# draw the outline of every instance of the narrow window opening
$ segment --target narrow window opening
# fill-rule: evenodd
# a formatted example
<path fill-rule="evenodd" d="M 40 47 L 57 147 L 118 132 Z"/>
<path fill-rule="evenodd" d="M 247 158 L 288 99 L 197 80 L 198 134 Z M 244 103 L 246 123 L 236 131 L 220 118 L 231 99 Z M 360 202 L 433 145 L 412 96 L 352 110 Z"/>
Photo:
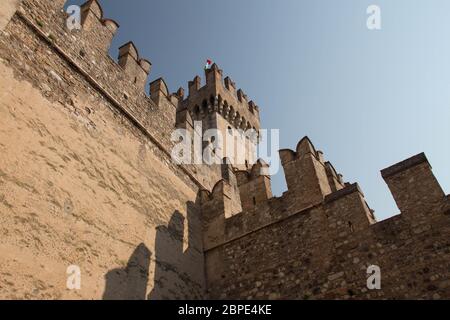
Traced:
<path fill-rule="evenodd" d="M 353 224 L 349 221 L 348 223 L 349 229 L 350 227 L 351 232 L 354 232 L 354 228 Z"/>

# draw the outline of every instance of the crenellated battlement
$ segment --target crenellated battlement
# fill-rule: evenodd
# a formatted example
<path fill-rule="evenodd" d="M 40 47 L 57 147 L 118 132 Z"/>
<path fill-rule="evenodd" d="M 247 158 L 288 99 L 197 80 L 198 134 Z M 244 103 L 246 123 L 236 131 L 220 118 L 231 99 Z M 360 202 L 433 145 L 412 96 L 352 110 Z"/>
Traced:
<path fill-rule="evenodd" d="M 319 298 L 342 297 L 341 287 L 350 287 L 353 297 L 371 297 L 365 286 L 366 267 L 376 265 L 382 268 L 386 283 L 397 283 L 399 278 L 386 267 L 394 265 L 404 274 L 422 270 L 423 266 L 417 264 L 416 252 L 426 247 L 443 248 L 450 245 L 441 235 L 450 235 L 450 203 L 431 172 L 431 168 L 423 153 L 382 171 L 382 175 L 388 184 L 401 211 L 400 215 L 378 223 L 358 184 L 345 183 L 331 163 L 325 160 L 322 152 L 316 150 L 309 138 L 305 137 L 298 144 L 296 150 L 280 150 L 281 159 L 285 172 L 288 189 L 279 199 L 265 193 L 270 187 L 270 178 L 258 174 L 260 168 L 266 164 L 260 161 L 248 170 L 233 170 L 241 194 L 242 212 L 226 218 L 222 213 L 220 225 L 215 224 L 215 242 L 205 241 L 205 260 L 209 291 L 212 298 L 238 298 L 257 299 L 287 297 L 297 299 L 303 299 L 299 292 Z M 448 274 L 450 256 L 440 251 L 441 256 L 432 258 L 439 261 L 436 273 Z M 216 203 L 210 197 L 202 206 L 202 213 L 221 207 L 222 200 Z M 397 297 L 398 291 L 383 291 L 384 297 Z M 448 295 L 448 287 L 437 281 L 442 288 L 438 293 Z M 280 287 L 274 277 L 281 279 L 288 287 Z M 313 279 L 318 284 L 302 286 L 303 282 L 310 284 Z M 399 265 L 398 258 L 409 262 Z M 214 192 L 224 196 L 220 188 Z M 432 234 L 432 229 L 441 230 Z M 255 196 L 262 196 L 255 202 Z M 204 221 L 206 229 L 209 221 Z M 289 279 L 299 279 L 295 283 Z"/>
<path fill-rule="evenodd" d="M 65 1 L 56 1 L 52 2 L 23 0 L 17 8 L 16 14 L 12 16 L 9 28 L 15 28 L 19 31 L 36 37 L 33 41 L 34 49 L 37 53 L 48 49 L 69 66 L 58 64 L 56 59 L 50 61 L 53 65 L 47 65 L 44 72 L 51 75 L 40 84 L 45 83 L 60 90 L 72 81 L 71 74 L 67 70 L 79 75 L 96 91 L 111 104 L 149 138 L 166 158 L 170 158 L 174 142 L 170 140 L 173 130 L 179 125 L 177 112 L 184 98 L 184 91 L 182 87 L 172 94 L 163 78 L 151 81 L 148 94 L 143 90 L 152 67 L 152 63 L 141 56 L 136 45 L 131 40 L 118 48 L 117 60 L 109 55 L 111 43 L 119 27 L 118 23 L 105 17 L 100 3 L 95 0 L 90 0 L 82 5 L 82 29 L 69 31 L 66 25 L 67 14 L 62 10 Z M 200 188 L 211 188 L 217 180 L 215 171 L 193 166 L 183 166 L 178 169 L 184 172 Z M 69 104 L 76 100 L 73 96 L 78 93 L 67 88 L 62 92 L 52 89 L 53 95 L 59 100 Z M 22 50 L 22 44 L 19 40 L 10 47 L 11 53 Z M 43 64 L 35 67 L 43 68 Z"/>
<path fill-rule="evenodd" d="M 343 181 L 342 175 L 337 174 L 330 162 L 325 162 L 323 152 L 317 151 L 308 137 L 305 137 L 298 143 L 295 151 L 287 149 L 280 150 L 279 154 L 284 171 L 288 190 L 288 196 L 296 199 L 295 204 L 296 210 L 300 210 L 309 206 L 322 202 L 327 195 L 335 191 L 342 189 L 345 185 Z"/>
<path fill-rule="evenodd" d="M 148 60 L 140 58 L 138 51 L 136 47 L 133 42 L 129 42 L 119 47 L 119 57 L 118 63 L 133 80 L 134 84 L 143 88 L 151 69 L 152 64 Z"/>
<path fill-rule="evenodd" d="M 242 207 L 242 212 L 235 212 L 223 221 L 224 230 L 220 231 L 225 243 L 270 225 L 278 223 L 290 217 L 317 210 L 322 211 L 328 225 L 335 229 L 337 225 L 346 227 L 336 233 L 336 237 L 347 237 L 356 232 L 366 230 L 377 222 L 373 211 L 366 202 L 363 192 L 357 183 L 344 183 L 342 177 L 329 161 L 325 161 L 322 152 L 316 150 L 309 138 L 305 137 L 298 144 L 295 151 L 287 149 L 280 150 L 281 161 L 284 167 L 288 190 L 279 198 L 273 198 L 271 190 L 269 176 L 261 175 L 261 168 L 268 166 L 261 159 L 251 168 L 247 170 L 239 170 L 235 169 L 228 172 L 233 178 L 231 183 L 234 189 L 238 188 L 240 194 L 238 207 Z M 431 213 L 435 209 L 441 213 L 448 202 L 446 197 L 431 171 L 429 164 L 424 154 L 420 154 L 382 171 L 382 175 L 388 184 L 398 204 L 403 216 L 418 211 Z M 224 196 L 223 183 L 221 181 L 207 197 L 202 197 L 203 205 L 207 203 L 208 208 L 217 207 L 217 199 Z"/>
<path fill-rule="evenodd" d="M 17 145 L 6 139 L 1 142 L 5 151 L 4 185 L 12 191 L 3 193 L 0 204 L 5 212 L 5 227 L 16 227 L 14 234 L 4 233 L 7 255 L 0 254 L 9 275 L 23 267 L 9 291 L 15 298 L 22 288 L 32 288 L 33 283 L 52 283 L 45 292 L 46 297 L 61 297 L 60 283 L 53 273 L 35 272 L 35 259 L 64 271 L 65 263 L 76 258 L 85 263 L 95 275 L 82 294 L 91 299 L 89 288 L 100 288 L 104 272 L 108 288 L 111 278 L 127 274 L 122 267 L 110 271 L 110 267 L 127 260 L 134 244 L 144 241 L 150 246 L 148 251 L 142 243 L 136 250 L 144 252 L 145 263 L 155 265 L 155 274 L 143 272 L 143 293 L 151 277 L 155 277 L 151 295 L 179 298 L 278 299 L 450 298 L 450 196 L 445 194 L 434 175 L 426 156 L 422 153 L 381 171 L 401 214 L 378 223 L 358 183 L 345 182 L 342 175 L 308 137 L 301 139 L 294 150 L 279 150 L 288 190 L 280 197 L 273 197 L 266 162 L 245 155 L 245 164 L 234 165 L 232 159 L 224 159 L 220 165 L 178 165 L 171 160 L 171 133 L 178 128 L 197 130 L 218 129 L 225 133 L 239 129 L 260 129 L 259 107 L 215 64 L 205 71 L 205 85 L 198 75 L 188 84 L 188 96 L 182 88 L 172 93 L 163 78 L 151 80 L 147 93 L 145 87 L 153 64 L 141 56 L 136 45 L 130 41 L 118 48 L 117 58 L 109 56 L 111 43 L 119 27 L 118 23 L 105 17 L 99 1 L 91 0 L 82 5 L 82 30 L 69 31 L 66 25 L 67 15 L 62 9 L 66 0 L 5 0 L 0 17 L 0 63 L 4 89 L 5 131 L 20 138 Z M 381 266 L 382 290 L 367 291 L 367 266 Z M 49 214 L 48 204 L 58 205 L 66 200 L 74 214 Z M 37 232 L 42 228 L 29 228 L 35 217 L 52 232 Z M 62 227 L 73 219 L 77 219 L 75 229 Z M 202 129 L 194 126 L 194 121 L 201 121 Z M 136 261 L 131 257 L 126 269 Z M 83 244 L 68 241 L 83 239 Z M 211 138 L 206 147 L 213 149 Z M 18 241 L 18 231 L 25 235 Z M 149 227 L 155 230 L 149 238 Z"/>
<path fill-rule="evenodd" d="M 120 26 L 115 20 L 104 18 L 103 10 L 100 4 L 97 0 L 87 0 L 81 7 L 81 16 L 82 30 L 87 31 L 93 36 L 97 37 L 95 45 L 102 51 L 107 51 L 111 44 L 113 38 L 117 32 Z"/>
<path fill-rule="evenodd" d="M 220 114 L 233 128 L 245 130 L 251 129 L 260 130 L 259 108 L 253 101 L 249 101 L 247 96 L 242 89 L 236 89 L 236 85 L 229 77 L 223 78 L 223 71 L 214 63 L 210 69 L 205 70 L 205 76 L 206 82 L 204 86 L 201 85 L 201 79 L 198 75 L 188 84 L 189 90 L 189 96 L 183 101 L 181 109 L 187 109 L 193 119 L 200 120 L 213 113 Z"/>
<path fill-rule="evenodd" d="M 81 7 L 81 20 L 83 27 L 87 29 L 94 28 L 98 25 L 98 22 L 107 27 L 111 32 L 114 35 L 119 27 L 119 24 L 115 21 L 111 19 L 106 19 L 103 14 L 103 10 L 101 6 L 97 0 L 91 0 L 84 3 Z"/>
<path fill-rule="evenodd" d="M 214 63 L 210 69 L 205 70 L 206 83 L 202 86 L 200 77 L 196 76 L 188 85 L 189 89 L 189 94 L 184 100 L 178 95 L 179 100 L 177 111 L 177 127 L 182 128 L 191 128 L 191 125 L 185 121 L 201 122 L 202 126 L 202 135 L 209 130 L 215 130 L 220 133 L 224 144 L 222 148 L 222 154 L 230 158 L 231 162 L 239 169 L 246 169 L 255 162 L 256 154 L 256 143 L 251 137 L 252 129 L 254 133 L 260 129 L 259 109 L 252 100 L 249 103 L 247 95 L 241 89 L 235 90 L 235 85 L 228 77 L 223 80 L 223 71 Z M 244 159 L 237 159 L 237 149 L 246 151 L 238 156 Z M 235 139 L 241 136 L 241 131 L 248 131 L 243 135 L 244 139 Z M 233 145 L 237 140 L 241 144 L 237 146 Z M 190 116 L 187 118 L 186 113 Z"/>
<path fill-rule="evenodd" d="M 400 211 L 407 216 L 414 218 L 417 214 L 421 215 L 426 213 L 431 216 L 442 209 L 442 206 L 445 202 L 446 196 L 439 183 L 433 174 L 432 169 L 424 153 L 422 153 L 381 171 L 382 176 L 388 185 Z"/>
<path fill-rule="evenodd" d="M 236 175 L 238 185 L 240 193 L 240 197 L 243 211 L 253 211 L 258 210 L 259 207 L 266 205 L 267 201 L 273 197 L 272 193 L 270 176 L 263 173 L 269 171 L 264 169 L 268 169 L 268 165 L 264 161 L 260 159 L 248 170 L 235 170 L 234 174 Z"/>

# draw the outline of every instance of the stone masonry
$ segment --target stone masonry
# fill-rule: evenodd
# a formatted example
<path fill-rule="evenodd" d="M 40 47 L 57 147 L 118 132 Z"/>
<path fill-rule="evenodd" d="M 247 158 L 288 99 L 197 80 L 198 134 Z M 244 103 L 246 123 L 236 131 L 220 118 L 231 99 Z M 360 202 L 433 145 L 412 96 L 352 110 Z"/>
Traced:
<path fill-rule="evenodd" d="M 141 57 L 135 45 L 130 41 L 119 48 L 117 61 L 108 55 L 111 42 L 119 27 L 115 21 L 105 18 L 99 2 L 90 0 L 82 6 L 82 29 L 74 32 L 66 28 L 65 0 L 2 0 L 0 9 L 0 298 L 5 299 L 450 299 L 450 200 L 439 185 L 423 153 L 381 171 L 402 214 L 378 223 L 358 184 L 347 183 L 307 136 L 300 141 L 295 150 L 279 150 L 288 189 L 280 198 L 272 195 L 270 177 L 263 174 L 264 162 L 254 159 L 254 140 L 244 139 L 249 151 L 244 156 L 245 166 L 230 158 L 221 165 L 177 165 L 171 160 L 172 132 L 178 127 L 194 133 L 196 121 L 202 124 L 202 134 L 209 129 L 218 129 L 225 135 L 236 130 L 260 129 L 260 108 L 215 65 L 205 72 L 205 85 L 198 75 L 189 83 L 187 97 L 183 88 L 171 94 L 163 78 L 152 81 L 148 93 L 144 91 L 153 63 Z M 82 288 L 74 291 L 67 287 L 68 266 L 80 267 Z M 381 276 L 381 289 L 368 289 L 369 266 L 379 266 Z M 203 147 L 212 148 L 208 141 Z"/>

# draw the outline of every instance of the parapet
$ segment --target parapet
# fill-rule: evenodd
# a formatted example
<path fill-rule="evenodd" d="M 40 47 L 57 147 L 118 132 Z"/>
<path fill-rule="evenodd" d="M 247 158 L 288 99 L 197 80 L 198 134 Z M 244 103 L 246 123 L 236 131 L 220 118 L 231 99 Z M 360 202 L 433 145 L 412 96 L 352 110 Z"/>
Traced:
<path fill-rule="evenodd" d="M 106 102 L 119 115 L 136 130 L 155 145 L 155 152 L 164 159 L 171 156 L 170 151 L 173 144 L 170 138 L 176 124 L 176 108 L 180 99 L 181 90 L 175 94 L 168 94 L 167 87 L 162 79 L 153 80 L 153 93 L 151 99 L 143 90 L 152 64 L 140 56 L 138 48 L 133 42 L 128 42 L 118 49 L 118 61 L 108 54 L 112 39 L 119 26 L 113 20 L 105 19 L 103 11 L 98 1 L 90 0 L 82 4 L 82 30 L 69 30 L 66 25 L 67 13 L 63 11 L 64 1 L 30 1 L 22 2 L 21 8 L 10 22 L 8 32 L 15 32 L 11 28 L 22 28 L 30 33 L 30 37 L 18 37 L 19 44 L 24 43 L 28 46 L 28 40 L 32 35 L 35 55 L 39 55 L 39 50 L 47 50 L 54 58 L 48 64 L 35 66 L 36 72 L 43 72 L 44 79 L 52 90 L 48 94 L 49 98 L 56 98 L 64 102 L 73 100 L 76 87 L 71 90 L 62 90 L 63 86 L 57 83 L 54 77 L 48 77 L 49 69 L 58 75 L 58 82 L 72 86 L 72 82 L 76 81 Z M 196 175 L 184 166 L 174 168 L 176 164 L 171 164 L 178 174 L 184 174 L 183 178 L 200 187 L 204 184 L 198 181 Z M 25 74 L 29 79 L 37 75 Z"/>
<path fill-rule="evenodd" d="M 234 93 L 236 90 L 236 86 L 235 82 L 231 80 L 231 78 L 227 76 L 224 80 L 225 88 L 228 90 L 232 93 Z"/>
<path fill-rule="evenodd" d="M 414 223 L 400 215 L 379 223 L 375 219 L 358 184 L 348 184 L 326 195 L 322 202 L 299 211 L 294 211 L 288 204 L 298 199 L 286 197 L 271 199 L 266 207 L 251 211 L 247 210 L 228 219 L 224 222 L 225 234 L 219 229 L 224 241 L 205 250 L 205 262 L 208 287 L 216 297 L 229 298 L 255 298 L 254 293 L 279 292 L 281 282 L 277 278 L 311 280 L 307 270 L 322 268 L 313 280 L 322 276 L 329 285 L 324 294 L 318 287 L 315 297 L 326 299 L 340 297 L 347 299 L 366 298 L 365 284 L 367 267 L 371 265 L 393 267 L 394 271 L 390 276 L 395 278 L 398 271 L 422 275 L 418 279 L 430 287 L 425 291 L 440 292 L 438 288 L 447 288 L 446 284 L 442 285 L 436 281 L 440 277 L 430 278 L 431 274 L 446 274 L 448 257 L 446 253 L 450 210 L 449 198 L 437 191 L 436 200 L 438 211 L 418 203 L 424 215 L 437 213 L 441 215 L 432 221 L 421 220 Z M 430 167 L 423 154 L 381 171 L 385 179 L 399 179 L 399 184 L 410 183 L 409 190 L 414 191 L 415 183 L 430 179 Z M 296 151 L 286 151 L 289 163 L 307 160 L 315 154 L 313 145 L 305 139 Z M 249 170 L 236 172 L 239 185 L 245 185 L 258 177 Z M 401 297 L 395 288 L 401 285 L 401 281 L 397 284 L 388 283 L 389 289 L 382 292 L 383 296 L 395 298 Z M 418 254 L 420 259 L 434 259 L 436 267 L 432 271 L 420 264 L 415 265 Z M 332 178 L 340 178 L 331 164 L 325 161 L 319 151 L 317 162 L 324 163 Z M 426 190 L 419 188 L 423 193 L 419 198 L 414 195 L 410 198 L 428 203 Z M 294 297 L 298 290 L 289 289 L 279 297 Z M 419 285 L 416 297 L 424 297 L 424 290 Z M 424 250 L 433 254 L 421 256 Z M 258 272 L 248 273 L 256 268 Z M 391 287 L 395 293 L 389 293 Z"/>
<path fill-rule="evenodd" d="M 223 75 L 223 71 L 214 63 L 211 67 L 210 69 L 206 69 L 205 71 L 206 81 L 206 85 L 214 86 L 219 82 L 221 81 Z"/>
<path fill-rule="evenodd" d="M 338 191 L 334 192 L 330 194 L 325 197 L 325 203 L 331 203 L 344 197 L 354 193 L 358 193 L 363 197 L 365 196 L 357 183 L 353 183 L 355 184 L 350 184 Z"/>
<path fill-rule="evenodd" d="M 167 99 L 169 92 L 168 88 L 163 78 L 160 78 L 150 83 L 150 98 L 158 105 L 160 105 L 161 101 L 161 99 Z"/>
<path fill-rule="evenodd" d="M 216 200 L 218 199 L 223 200 L 224 196 L 233 202 L 229 208 L 229 210 L 224 213 L 226 217 L 230 217 L 235 214 L 240 213 L 242 210 L 240 203 L 240 199 L 239 195 L 237 179 L 232 166 L 226 158 L 224 158 L 223 163 L 220 165 L 221 169 L 221 175 L 222 179 L 217 182 L 210 192 L 206 190 L 201 190 L 200 193 L 201 204 L 204 205 L 212 200 Z"/>
<path fill-rule="evenodd" d="M 205 250 L 220 244 L 224 241 L 225 224 L 225 220 L 242 211 L 242 209 L 239 190 L 234 172 L 232 166 L 228 163 L 227 159 L 224 159 L 221 170 L 222 179 L 216 183 L 211 192 L 204 190 L 200 191 L 199 197 L 202 210 L 202 216 L 204 228 L 204 244 Z"/>
<path fill-rule="evenodd" d="M 97 0 L 90 0 L 86 2 L 81 6 L 81 11 L 82 23 L 84 27 L 88 28 L 95 23 L 95 20 L 92 18 L 96 18 L 98 20 L 103 20 L 103 10 L 101 6 L 98 2 Z"/>
<path fill-rule="evenodd" d="M 295 205 L 299 210 L 322 202 L 325 196 L 333 192 L 342 188 L 343 184 L 338 181 L 337 175 L 331 165 L 324 162 L 323 153 L 317 151 L 308 137 L 305 137 L 297 144 L 296 151 L 285 149 L 279 151 L 282 165 L 283 166 L 289 194 L 296 199 Z"/>
<path fill-rule="evenodd" d="M 224 118 L 233 126 L 237 129 L 241 129 L 246 130 L 251 128 L 260 129 L 259 108 L 253 101 L 249 101 L 247 96 L 242 89 L 236 89 L 236 85 L 229 77 L 223 78 L 223 71 L 219 68 L 217 64 L 213 64 L 210 69 L 205 70 L 206 85 L 202 86 L 200 77 L 196 76 L 188 85 L 189 91 L 189 95 L 183 102 L 184 108 L 188 109 L 193 119 L 198 120 L 202 119 L 212 112 L 220 114 Z"/>
<path fill-rule="evenodd" d="M 189 92 L 189 96 L 196 94 L 199 89 L 200 89 L 201 85 L 201 79 L 199 76 L 195 76 L 193 80 L 191 81 L 189 81 L 188 86 Z"/>
<path fill-rule="evenodd" d="M 445 201 L 445 194 L 433 173 L 430 165 L 424 153 L 421 153 L 381 171 L 382 176 L 388 185 L 397 204 L 400 210 L 403 214 L 409 215 L 429 213 L 430 215 L 436 210 L 440 211 L 440 208 Z"/>
<path fill-rule="evenodd" d="M 102 7 L 97 0 L 89 0 L 81 6 L 82 14 L 82 34 L 86 39 L 85 43 L 98 50 L 98 55 L 103 55 L 108 52 L 110 46 L 113 38 L 119 27 L 118 23 L 110 19 L 105 19 L 103 13 Z M 152 66 L 150 61 L 140 57 L 138 50 L 134 43 L 130 41 L 119 47 L 118 64 L 133 84 L 141 90 L 143 90 Z"/>
<path fill-rule="evenodd" d="M 269 177 L 268 172 L 269 165 L 263 160 L 262 159 L 258 159 L 254 165 L 253 163 L 253 166 L 246 170 L 236 170 L 235 173 L 237 178 L 238 184 L 239 185 L 241 185 L 252 181 L 256 179 L 261 176 Z"/>
<path fill-rule="evenodd" d="M 118 23 L 111 19 L 105 19 L 103 15 L 103 11 L 101 6 L 97 0 L 89 0 L 81 6 L 81 10 L 82 26 L 84 31 L 85 30 L 90 32 L 97 38 L 96 45 L 102 48 L 102 50 L 107 51 L 110 46 L 112 40 L 119 27 Z"/>
<path fill-rule="evenodd" d="M 350 184 L 345 188 L 341 177 L 330 163 L 324 161 L 323 153 L 316 150 L 307 136 L 298 143 L 296 151 L 288 150 L 280 150 L 288 187 L 288 191 L 280 198 L 274 198 L 272 194 L 270 177 L 267 170 L 261 170 L 269 166 L 263 161 L 259 160 L 250 168 L 246 170 L 234 170 L 233 174 L 236 178 L 236 182 L 239 189 L 242 212 L 236 215 L 228 216 L 224 223 L 225 233 L 225 238 L 238 236 L 285 218 L 318 206 L 335 202 L 340 203 L 339 199 L 343 199 L 360 189 Z M 214 188 L 211 194 L 206 197 L 208 209 L 204 206 L 204 210 L 213 210 L 224 207 L 214 202 L 216 198 L 222 199 L 224 193 L 223 182 Z M 363 210 L 366 224 L 372 214 L 361 194 L 361 199 L 358 203 Z M 330 181 L 334 182 L 334 188 L 330 187 Z M 355 221 L 356 226 L 360 223 Z"/>
<path fill-rule="evenodd" d="M 407 159 L 392 166 L 382 170 L 381 172 L 383 179 L 387 179 L 400 173 L 423 163 L 425 163 L 431 167 L 424 153 L 421 153 L 417 155 Z"/>
<path fill-rule="evenodd" d="M 238 89 L 237 94 L 237 95 L 239 102 L 244 103 L 248 103 L 248 98 L 246 94 L 244 93 L 242 89 Z M 250 110 L 250 105 L 249 108 Z"/>
<path fill-rule="evenodd" d="M 268 165 L 264 161 L 260 159 L 248 170 L 240 170 L 235 172 L 239 188 L 243 211 L 249 211 L 256 210 L 259 206 L 264 205 L 273 197 L 272 193 L 270 176 L 268 174 L 264 174 L 263 168 L 268 168 Z"/>
<path fill-rule="evenodd" d="M 309 138 L 310 137 L 305 136 L 305 137 L 301 139 L 297 145 L 296 150 L 297 151 L 295 151 L 288 149 L 283 149 L 279 151 L 280 154 L 280 158 L 283 165 L 287 164 L 292 161 L 304 156 L 312 154 L 318 160 L 320 160 L 321 156 L 319 152 L 317 151 Z"/>
<path fill-rule="evenodd" d="M 343 188 L 345 185 L 342 174 L 337 173 L 337 172 L 331 162 L 327 161 L 328 162 L 324 162 L 325 163 L 326 171 L 331 190 L 333 192 L 337 191 Z M 322 161 L 323 162 L 323 158 Z"/>
<path fill-rule="evenodd" d="M 364 199 L 364 195 L 357 183 L 347 185 L 347 186 L 325 197 L 324 207 L 329 227 L 334 233 L 334 238 L 346 238 L 351 234 L 368 228 L 372 224 L 376 222 L 371 210 Z"/>
<path fill-rule="evenodd" d="M 307 217 L 313 222 L 310 227 L 326 233 L 333 241 L 335 246 L 354 245 L 366 231 L 368 236 L 374 232 L 372 226 L 377 224 L 374 212 L 367 203 L 358 183 L 344 183 L 342 177 L 335 169 L 331 163 L 325 160 L 322 152 L 316 150 L 309 138 L 305 137 L 298 144 L 295 150 L 280 150 L 289 190 L 279 198 L 271 196 L 270 177 L 262 174 L 260 169 L 266 165 L 261 159 L 249 170 L 228 170 L 226 176 L 234 176 L 239 190 L 242 212 L 226 216 L 223 204 L 232 197 L 227 197 L 226 183 L 222 180 L 205 199 L 202 211 L 206 217 L 220 209 L 221 222 L 220 227 L 214 230 L 220 234 L 220 241 L 216 237 L 213 245 L 207 246 L 207 251 L 255 232 L 263 232 L 264 229 L 288 219 L 297 219 L 294 217 Z M 431 169 L 425 156 L 421 154 L 382 171 L 383 176 L 391 189 L 404 217 L 412 215 L 416 218 L 418 214 L 433 215 L 448 215 L 450 211 L 450 203 L 432 174 Z M 401 223 L 408 221 L 400 219 Z M 352 233 L 359 236 L 352 237 Z M 303 232 L 307 234 L 311 230 Z"/>
<path fill-rule="evenodd" d="M 140 87 L 144 88 L 146 81 L 151 69 L 152 64 L 148 60 L 140 58 L 136 47 L 133 42 L 128 42 L 119 48 L 119 64 L 131 78 L 136 85 Z"/>

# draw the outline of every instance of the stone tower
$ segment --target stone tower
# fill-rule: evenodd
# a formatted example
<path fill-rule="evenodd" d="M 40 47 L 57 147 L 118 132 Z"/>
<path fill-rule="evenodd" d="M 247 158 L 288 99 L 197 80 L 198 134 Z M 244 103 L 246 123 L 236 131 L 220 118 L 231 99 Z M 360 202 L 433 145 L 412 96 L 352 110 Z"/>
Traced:
<path fill-rule="evenodd" d="M 225 146 L 215 154 L 221 165 L 180 164 L 173 161 L 172 152 L 176 143 L 172 135 L 176 128 L 198 133 L 209 151 L 217 149 L 208 129 L 218 129 L 223 137 L 234 136 L 240 147 L 257 142 L 247 137 L 238 141 L 241 130 L 260 129 L 259 109 L 228 77 L 222 80 L 222 71 L 215 64 L 205 71 L 206 85 L 197 76 L 190 83 L 187 98 L 183 88 L 172 93 L 162 78 L 151 81 L 149 92 L 143 91 L 153 63 L 141 56 L 136 45 L 129 41 L 120 47 L 116 57 L 109 57 L 111 43 L 119 27 L 115 21 L 105 18 L 99 1 L 90 0 L 80 7 L 82 29 L 70 31 L 67 27 L 66 0 L 2 0 L 0 7 L 0 299 L 342 299 L 450 299 L 450 197 L 440 186 L 425 155 L 419 154 L 380 172 L 399 208 L 399 214 L 379 223 L 358 184 L 346 182 L 343 177 L 306 136 L 294 148 L 279 151 L 288 190 L 279 198 L 272 194 L 266 163 L 255 160 L 255 149 L 248 148 L 241 159 L 234 157 L 235 147 Z M 78 266 L 82 276 L 81 290 L 68 290 L 68 267 Z M 366 282 L 374 265 L 380 271 L 381 287 L 373 288 Z"/>
<path fill-rule="evenodd" d="M 189 129 L 194 130 L 202 130 L 197 133 L 203 137 L 203 149 L 214 144 L 212 154 L 217 156 L 218 162 L 226 156 L 235 168 L 247 170 L 256 162 L 256 146 L 258 139 L 258 131 L 260 127 L 259 107 L 253 101 L 249 101 L 247 96 L 242 89 L 236 89 L 236 85 L 229 77 L 223 78 L 223 73 L 215 63 L 210 68 L 205 70 L 206 85 L 201 86 L 201 78 L 197 75 L 189 84 L 189 94 L 180 104 L 177 111 L 178 119 L 185 120 L 187 113 L 190 120 L 188 125 Z M 218 141 L 218 137 L 207 132 L 212 128 L 218 131 L 222 139 Z M 193 127 L 196 122 L 196 128 Z"/>

